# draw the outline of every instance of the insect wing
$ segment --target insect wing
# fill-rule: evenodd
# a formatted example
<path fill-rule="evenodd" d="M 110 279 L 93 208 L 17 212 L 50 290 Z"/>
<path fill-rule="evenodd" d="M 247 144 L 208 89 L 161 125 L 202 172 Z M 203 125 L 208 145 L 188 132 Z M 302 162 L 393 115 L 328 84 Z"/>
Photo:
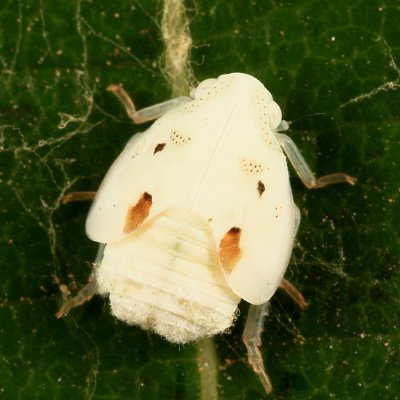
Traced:
<path fill-rule="evenodd" d="M 260 304 L 268 300 L 277 289 L 287 267 L 291 254 L 296 227 L 296 207 L 293 202 L 286 160 L 268 120 L 268 113 L 277 107 L 268 91 L 255 79 L 247 76 L 239 75 L 235 88 L 233 108 L 226 112 L 222 131 L 218 133 L 218 143 L 214 148 L 193 205 L 193 210 L 208 220 L 213 231 L 225 277 L 232 290 L 240 297 L 253 304 Z M 222 105 L 224 99 L 219 99 Z"/>
<path fill-rule="evenodd" d="M 209 164 L 209 160 L 219 139 L 218 133 L 223 131 L 223 126 L 232 101 L 228 96 L 220 111 L 213 108 L 214 102 L 204 99 L 190 102 L 170 111 L 160 118 L 146 131 L 132 138 L 110 168 L 98 191 L 86 222 L 87 235 L 93 240 L 102 243 L 108 243 L 122 239 L 141 223 L 140 216 L 148 219 L 170 208 L 191 209 Z M 215 96 L 224 97 L 222 88 Z M 215 118 L 216 113 L 221 115 L 221 118 Z"/>
<path fill-rule="evenodd" d="M 259 304 L 269 299 L 275 291 L 286 269 L 292 248 L 296 224 L 295 209 L 290 188 L 286 159 L 275 137 L 272 126 L 277 125 L 277 106 L 269 92 L 255 78 L 242 74 L 229 74 L 214 80 L 206 81 L 197 88 L 193 100 L 172 110 L 156 121 L 146 132 L 131 140 L 109 170 L 100 188 L 87 220 L 87 232 L 89 237 L 98 242 L 106 243 L 121 240 L 144 221 L 170 209 L 181 209 L 188 210 L 209 223 L 227 282 L 237 295 L 254 304 Z"/>

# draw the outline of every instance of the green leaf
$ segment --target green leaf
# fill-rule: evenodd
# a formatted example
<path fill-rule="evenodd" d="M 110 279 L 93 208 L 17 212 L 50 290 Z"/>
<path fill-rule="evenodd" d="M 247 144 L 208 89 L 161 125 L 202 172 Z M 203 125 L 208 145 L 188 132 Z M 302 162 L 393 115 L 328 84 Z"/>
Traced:
<path fill-rule="evenodd" d="M 4 0 L 0 6 L 0 196 L 0 222 L 2 229 L 0 245 L 0 399 L 200 399 L 202 394 L 196 345 L 177 347 L 154 335 L 116 321 L 108 311 L 107 301 L 97 297 L 58 321 L 54 315 L 63 301 L 56 278 L 75 292 L 87 281 L 98 246 L 85 237 L 84 224 L 89 204 L 80 203 L 61 205 L 61 196 L 69 191 L 96 190 L 109 166 L 132 135 L 144 128 L 134 126 L 105 87 L 112 83 L 122 83 L 141 108 L 169 98 L 172 91 L 159 64 L 164 47 L 159 26 L 162 4 L 157 1 L 70 1 L 59 2 Z M 193 44 L 191 60 L 197 81 L 235 71 L 250 73 L 262 81 L 282 108 L 285 119 L 292 121 L 290 133 L 317 175 L 344 171 L 358 178 L 356 186 L 339 185 L 316 191 L 306 190 L 292 171 L 292 189 L 303 218 L 287 276 L 303 293 L 311 305 L 301 313 L 282 292 L 274 296 L 265 327 L 262 350 L 276 399 L 394 399 L 399 397 L 400 340 L 399 333 L 399 191 L 398 176 L 400 93 L 399 5 L 397 1 L 280 1 L 215 1 L 186 2 Z M 241 304 L 242 316 L 230 333 L 215 338 L 219 362 L 218 387 L 219 399 L 252 399 L 267 398 L 257 377 L 248 366 L 241 337 L 247 305 Z"/>

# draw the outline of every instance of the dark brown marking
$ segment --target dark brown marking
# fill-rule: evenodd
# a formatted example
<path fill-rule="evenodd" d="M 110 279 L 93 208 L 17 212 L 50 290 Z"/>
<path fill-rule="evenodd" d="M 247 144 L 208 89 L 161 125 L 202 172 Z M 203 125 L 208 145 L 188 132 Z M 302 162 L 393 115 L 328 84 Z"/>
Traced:
<path fill-rule="evenodd" d="M 166 145 L 166 143 L 160 143 L 158 144 L 157 144 L 154 150 L 153 155 L 157 153 L 158 152 L 162 151 Z"/>
<path fill-rule="evenodd" d="M 220 243 L 219 252 L 219 256 L 223 267 L 227 272 L 231 272 L 239 259 L 241 255 L 241 250 L 239 244 L 240 244 L 241 230 L 239 227 L 232 227 L 224 236 Z"/>
<path fill-rule="evenodd" d="M 127 233 L 131 232 L 141 224 L 148 215 L 150 211 L 152 204 L 152 197 L 148 192 L 144 192 L 135 205 L 130 207 L 126 215 L 125 221 L 124 232 Z"/>
<path fill-rule="evenodd" d="M 260 179 L 258 182 L 257 188 L 260 198 L 261 196 L 265 191 L 265 185 Z"/>

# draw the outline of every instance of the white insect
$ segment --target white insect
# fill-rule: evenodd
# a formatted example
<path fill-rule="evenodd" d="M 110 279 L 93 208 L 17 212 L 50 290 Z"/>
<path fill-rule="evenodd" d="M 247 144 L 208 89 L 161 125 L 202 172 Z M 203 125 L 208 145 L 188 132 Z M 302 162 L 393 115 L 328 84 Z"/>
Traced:
<path fill-rule="evenodd" d="M 244 336 L 250 361 L 268 393 L 272 390 L 259 349 L 262 326 L 269 300 L 280 285 L 301 305 L 306 304 L 300 293 L 283 278 L 291 255 L 294 239 L 300 220 L 300 214 L 293 200 L 285 154 L 306 186 L 310 188 L 318 188 L 333 183 L 346 182 L 354 184 L 354 178 L 341 173 L 315 178 L 292 140 L 280 132 L 288 127 L 270 93 L 258 80 L 246 74 L 233 73 L 204 81 L 186 97 L 178 98 L 137 112 L 123 88 L 114 85 L 110 88 L 122 101 L 132 119 L 137 123 L 159 118 L 148 130 L 133 137 L 111 167 L 98 190 L 86 222 L 86 230 L 89 238 L 102 244 L 95 264 L 94 279 L 77 296 L 65 304 L 59 312 L 61 316 L 96 293 L 109 296 L 112 314 L 119 319 L 155 332 L 172 342 L 186 343 L 223 332 L 232 326 L 237 314 L 238 302 L 243 299 L 251 304 Z M 72 193 L 65 201 L 80 199 L 91 195 Z"/>

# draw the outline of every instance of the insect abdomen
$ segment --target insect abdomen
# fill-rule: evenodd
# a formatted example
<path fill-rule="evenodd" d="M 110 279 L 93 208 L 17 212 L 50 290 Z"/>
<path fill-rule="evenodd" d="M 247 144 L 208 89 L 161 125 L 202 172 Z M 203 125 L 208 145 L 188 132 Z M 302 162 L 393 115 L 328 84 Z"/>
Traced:
<path fill-rule="evenodd" d="M 100 293 L 109 295 L 113 315 L 127 322 L 155 332 L 172 342 L 183 343 L 192 341 L 224 331 L 232 325 L 239 299 L 227 285 L 220 267 L 212 234 L 206 223 L 187 211 L 177 210 L 168 210 L 154 218 L 123 240 L 115 243 L 110 243 L 106 245 L 102 262 L 97 271 L 97 279 Z"/>

